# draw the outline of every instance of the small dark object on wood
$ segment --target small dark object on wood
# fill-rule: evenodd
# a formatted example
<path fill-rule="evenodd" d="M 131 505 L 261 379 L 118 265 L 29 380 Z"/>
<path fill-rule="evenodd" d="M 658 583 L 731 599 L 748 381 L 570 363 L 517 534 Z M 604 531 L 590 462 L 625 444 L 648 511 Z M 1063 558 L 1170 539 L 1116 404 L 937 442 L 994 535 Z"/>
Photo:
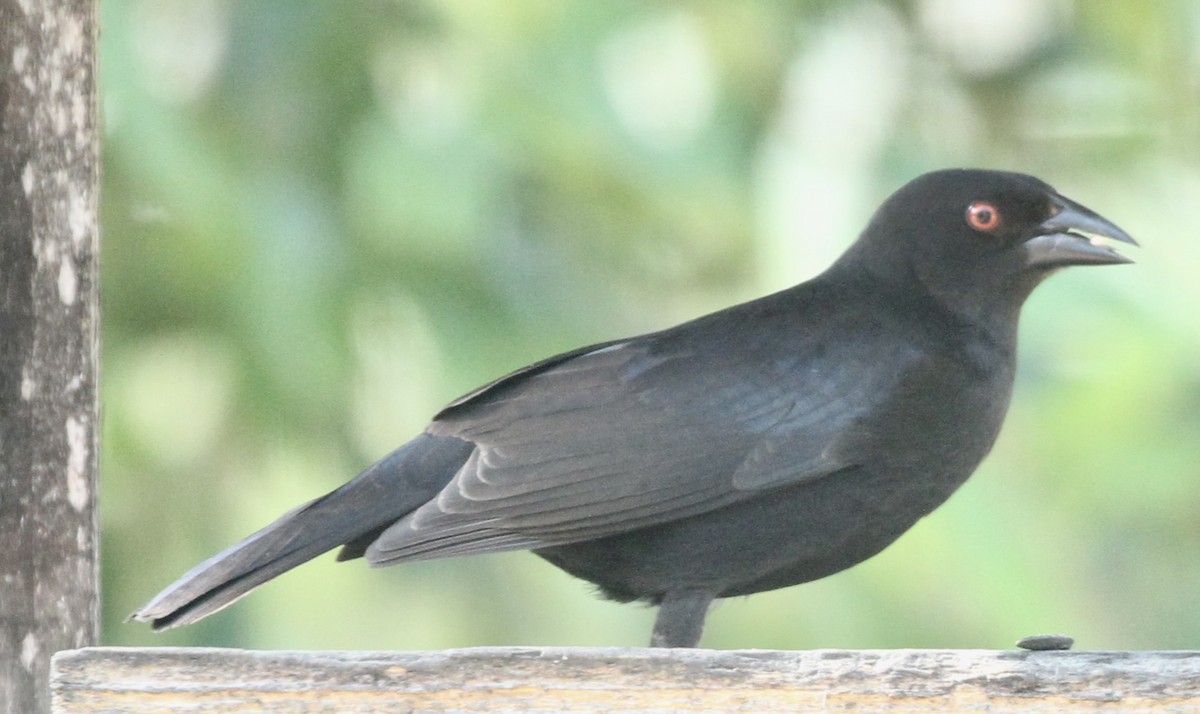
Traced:
<path fill-rule="evenodd" d="M 1017 642 L 1016 646 L 1022 649 L 1033 651 L 1061 651 L 1071 649 L 1074 643 L 1074 639 L 1068 635 L 1060 634 L 1041 634 L 1026 637 Z"/>

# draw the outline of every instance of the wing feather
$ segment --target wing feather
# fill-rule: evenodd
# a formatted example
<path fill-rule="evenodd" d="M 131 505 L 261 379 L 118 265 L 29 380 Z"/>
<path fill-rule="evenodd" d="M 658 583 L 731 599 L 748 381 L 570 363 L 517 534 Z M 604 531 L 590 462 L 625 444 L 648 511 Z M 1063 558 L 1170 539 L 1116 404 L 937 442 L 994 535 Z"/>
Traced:
<path fill-rule="evenodd" d="M 787 327 L 804 321 L 779 322 L 777 330 L 763 329 L 761 318 L 752 333 L 739 327 L 754 322 L 731 313 L 717 313 L 723 324 L 689 332 L 685 328 L 576 351 L 517 372 L 453 403 L 427 428 L 429 434 L 458 437 L 477 445 L 473 453 L 439 495 L 386 530 L 366 552 L 372 563 L 517 548 L 536 548 L 610 536 L 724 507 L 770 488 L 824 477 L 855 465 L 844 444 L 860 438 L 860 417 L 894 377 L 886 370 L 856 370 L 852 360 L 826 354 L 829 341 Z M 728 334 L 727 344 L 688 336 L 720 334 Z M 878 375 L 864 382 L 863 373 Z"/>

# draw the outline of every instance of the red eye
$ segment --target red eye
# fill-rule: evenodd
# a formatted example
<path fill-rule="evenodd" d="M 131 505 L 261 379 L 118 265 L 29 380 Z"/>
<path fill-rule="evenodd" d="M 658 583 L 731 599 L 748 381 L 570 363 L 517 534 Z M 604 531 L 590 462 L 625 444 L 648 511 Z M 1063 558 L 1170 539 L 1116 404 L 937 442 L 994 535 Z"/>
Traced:
<path fill-rule="evenodd" d="M 1000 211 L 991 203 L 984 201 L 976 201 L 969 205 L 966 212 L 966 220 L 969 226 L 978 231 L 993 232 L 1001 226 L 1002 220 Z"/>

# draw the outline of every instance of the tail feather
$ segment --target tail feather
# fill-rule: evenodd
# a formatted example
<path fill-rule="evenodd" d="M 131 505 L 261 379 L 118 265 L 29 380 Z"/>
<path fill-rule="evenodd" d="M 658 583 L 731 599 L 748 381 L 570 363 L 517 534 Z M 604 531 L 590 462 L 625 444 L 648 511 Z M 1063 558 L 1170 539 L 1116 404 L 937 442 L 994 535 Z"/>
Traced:
<path fill-rule="evenodd" d="M 455 438 L 421 435 L 386 457 L 337 490 L 290 511 L 265 528 L 193 568 L 132 615 L 131 619 L 150 622 L 156 631 L 193 623 L 224 608 L 265 582 L 337 546 L 349 544 L 339 560 L 357 556 L 381 530 L 432 498 L 451 478 L 472 451 L 474 445 Z"/>

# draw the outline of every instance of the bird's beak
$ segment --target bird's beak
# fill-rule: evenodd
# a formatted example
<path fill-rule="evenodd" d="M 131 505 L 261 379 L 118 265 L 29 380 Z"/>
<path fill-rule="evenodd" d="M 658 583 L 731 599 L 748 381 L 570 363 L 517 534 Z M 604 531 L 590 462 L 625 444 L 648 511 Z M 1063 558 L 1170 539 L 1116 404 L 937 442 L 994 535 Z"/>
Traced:
<path fill-rule="evenodd" d="M 1064 197 L 1055 195 L 1051 200 L 1056 212 L 1039 226 L 1038 234 L 1023 243 L 1026 267 L 1053 268 L 1074 265 L 1090 265 L 1132 263 L 1132 259 L 1122 256 L 1107 244 L 1108 239 L 1137 246 L 1136 241 L 1123 230 L 1093 211 Z"/>

